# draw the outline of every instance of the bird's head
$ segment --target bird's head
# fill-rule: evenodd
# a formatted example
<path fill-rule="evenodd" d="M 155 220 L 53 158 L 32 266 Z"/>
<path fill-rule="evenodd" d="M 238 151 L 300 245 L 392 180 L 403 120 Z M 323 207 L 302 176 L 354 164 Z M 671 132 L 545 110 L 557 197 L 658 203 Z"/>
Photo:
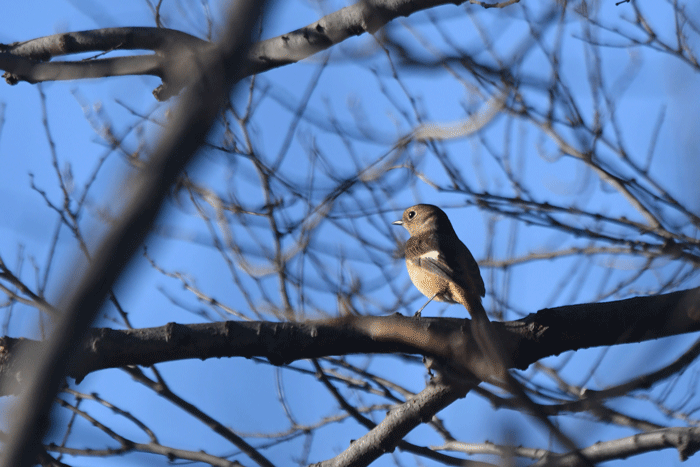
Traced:
<path fill-rule="evenodd" d="M 437 206 L 426 204 L 419 204 L 407 208 L 404 212 L 401 220 L 393 222 L 394 225 L 400 225 L 407 229 L 411 236 L 427 231 L 439 229 L 449 229 L 449 231 L 453 231 L 451 224 L 446 214 Z"/>

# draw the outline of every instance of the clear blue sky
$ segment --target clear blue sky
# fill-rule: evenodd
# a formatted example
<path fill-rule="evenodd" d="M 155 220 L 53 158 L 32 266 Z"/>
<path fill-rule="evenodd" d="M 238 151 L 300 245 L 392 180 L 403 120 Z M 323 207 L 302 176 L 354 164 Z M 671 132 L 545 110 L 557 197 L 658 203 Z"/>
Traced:
<path fill-rule="evenodd" d="M 30 184 L 31 180 L 56 203 L 61 203 L 43 121 L 39 87 L 23 83 L 12 87 L 1 83 L 2 126 L 0 134 L 0 256 L 14 268 L 21 264 L 21 277 L 35 285 L 32 261 L 44 267 L 57 218 Z M 669 117 L 661 132 L 652 169 L 673 194 L 698 209 L 697 168 L 687 170 L 698 148 L 698 75 L 667 56 L 634 49 L 606 49 L 603 55 L 611 80 L 625 76 L 617 64 L 639 63 L 643 70 L 629 87 L 618 113 L 627 144 L 638 154 L 646 154 L 651 130 L 662 107 Z M 158 366 L 178 394 L 234 428 L 247 432 L 278 432 L 287 428 L 286 416 L 277 400 L 278 388 L 283 388 L 299 423 L 312 423 L 335 412 L 336 404 L 315 379 L 250 361 L 223 359 L 169 363 Z M 122 77 L 100 80 L 43 84 L 48 122 L 62 172 L 70 171 L 79 191 L 106 151 L 84 114 L 106 115 L 121 133 L 139 120 L 121 105 L 162 119 L 167 105 L 156 104 L 151 94 L 159 80 L 148 77 Z M 381 52 L 366 58 L 363 51 L 374 48 L 373 38 L 360 36 L 332 50 L 331 65 L 323 73 L 292 147 L 286 171 L 306 174 L 304 152 L 312 139 L 325 151 L 347 157 L 340 140 L 321 131 L 329 108 L 345 123 L 364 111 L 367 126 L 390 142 L 410 129 L 382 92 L 371 68 L 381 75 L 389 71 Z M 153 17 L 145 1 L 104 2 L 39 0 L 32 2 L 7 2 L 0 17 L 0 43 L 20 41 L 60 32 L 119 26 L 154 26 Z M 75 390 L 86 393 L 95 391 L 103 398 L 133 412 L 155 430 L 163 444 L 218 454 L 233 451 L 232 446 L 137 384 L 119 369 L 90 374 Z M 173 211 L 159 222 L 160 234 L 148 239 L 149 252 L 165 270 L 185 272 L 218 301 L 238 307 L 246 306 L 216 252 L 206 244 L 191 241 L 207 234 L 195 216 Z M 171 297 L 196 309 L 201 305 L 176 282 L 154 271 L 141 256 L 117 289 L 135 327 L 159 326 L 169 322 L 192 323 L 203 319 L 174 304 Z M 565 260 L 523 267 L 511 280 L 509 300 L 524 312 L 592 299 L 597 277 L 578 276 Z M 547 446 L 548 436 L 534 424 L 506 410 L 495 410 L 473 393 L 440 415 L 461 440 L 504 442 L 516 435 L 520 442 Z M 255 145 L 273 154 L 280 149 L 291 115 L 280 102 L 297 102 L 318 66 L 319 57 L 261 75 L 274 97 L 260 103 Z M 693 336 L 607 351 L 591 385 L 617 384 L 642 368 L 652 369 L 667 363 Z M 445 75 L 416 73 L 403 80 L 420 99 L 419 106 L 436 124 L 464 118 L 464 104 L 474 99 L 464 87 Z M 523 128 L 522 149 L 529 153 L 525 175 L 548 201 L 570 196 L 581 174 L 570 161 L 549 162 L 537 154 L 539 148 L 552 149 Z M 501 180 L 491 175 L 493 165 L 475 137 L 448 143 L 451 153 L 462 155 L 467 179 L 489 191 L 499 190 Z M 487 257 L 489 215 L 473 207 L 447 210 L 459 235 L 479 260 Z M 276 2 L 263 34 L 271 37 L 300 27 L 343 4 L 315 9 L 307 2 Z M 510 9 L 481 11 L 473 7 L 482 28 L 502 30 L 495 46 L 504 52 L 517 46 L 529 31 Z M 166 6 L 166 26 L 203 37 L 207 27 L 199 1 L 185 0 Z M 426 377 L 423 367 L 403 364 L 399 358 L 383 357 L 371 361 L 370 370 L 394 376 L 415 392 L 423 388 Z M 91 204 L 97 208 L 122 188 L 116 184 L 127 169 L 121 156 L 109 157 L 91 192 Z M 316 437 L 313 444 L 330 457 L 366 431 L 348 420 Z M 419 201 L 449 206 L 463 206 L 465 197 L 438 193 L 423 184 L 415 191 L 407 190 L 389 206 L 399 218 L 402 208 Z M 589 93 L 580 39 L 568 34 L 563 61 L 571 87 Z M 473 22 L 456 6 L 435 10 L 447 32 L 469 44 L 478 37 Z M 63 229 L 47 294 L 55 299 L 78 245 Z M 517 253 L 548 250 L 568 241 L 564 235 L 521 226 Z M 160 456 L 132 455 L 107 459 L 66 459 L 72 465 L 166 465 Z M 193 169 L 194 176 L 223 188 L 236 173 L 223 171 L 215 154 Z M 588 206 L 605 205 L 608 213 L 635 215 L 619 198 L 605 193 L 595 184 L 583 194 Z M 11 336 L 37 336 L 36 312 L 18 306 L 9 325 Z M 590 425 L 584 419 L 563 426 L 585 442 L 631 435 L 631 430 L 589 433 Z M 680 465 L 677 453 L 671 449 L 609 465 Z M 584 375 L 602 351 L 597 349 L 575 354 L 566 372 Z M 299 450 L 299 440 L 265 452 L 278 465 L 288 465 Z M 437 42 L 435 29 L 422 14 L 400 20 Z M 374 160 L 390 146 L 353 143 L 364 162 Z M 506 257 L 509 230 L 502 226 L 497 232 L 495 259 Z M 407 439 L 420 444 L 441 443 L 428 429 L 418 428 Z M 505 119 L 497 119 L 483 136 L 501 145 Z M 142 442 L 146 440 L 134 426 L 103 413 L 104 418 Z M 86 424 L 77 427 L 71 438 L 95 445 L 94 431 Z M 82 224 L 94 243 L 102 229 L 93 212 Z M 654 277 L 645 277 L 627 290 L 631 294 L 654 286 Z M 399 85 L 390 80 L 389 94 L 408 109 Z M 114 312 L 99 319 L 98 326 L 117 326 Z M 610 265 L 616 272 L 637 267 L 635 261 Z M 604 6 L 614 24 L 623 7 Z M 337 305 L 321 295 L 318 300 L 332 313 Z M 135 149 L 139 136 L 133 132 L 124 140 Z M 144 127 L 152 145 L 157 125 Z M 329 240 L 330 251 L 341 254 L 343 247 Z M 643 402 L 627 400 L 616 403 L 625 408 Z M 210 8 L 217 27 L 220 6 Z M 248 191 L 251 200 L 260 197 L 253 184 Z M 404 274 L 402 261 L 396 261 L 395 274 Z M 409 455 L 400 455 L 406 466 L 415 463 Z M 380 280 L 375 270 L 358 272 Z M 375 465 L 394 464 L 389 455 Z M 409 32 L 393 24 L 396 34 L 405 35 Z M 537 71 L 537 56 L 527 64 Z M 459 314 L 453 306 L 445 314 Z M 444 310 L 435 304 L 431 313 Z M 191 12 L 183 17 L 178 8 Z M 662 7 L 657 16 L 665 21 Z M 422 167 L 430 175 L 438 172 Z"/>

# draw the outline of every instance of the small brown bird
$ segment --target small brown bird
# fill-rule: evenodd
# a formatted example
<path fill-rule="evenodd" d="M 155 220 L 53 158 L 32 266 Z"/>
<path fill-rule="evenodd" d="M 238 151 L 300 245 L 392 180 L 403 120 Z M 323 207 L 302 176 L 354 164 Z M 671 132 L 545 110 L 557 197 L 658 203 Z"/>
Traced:
<path fill-rule="evenodd" d="M 411 235 L 405 246 L 405 259 L 408 272 L 413 284 L 430 300 L 416 313 L 417 317 L 432 299 L 443 302 L 459 303 L 465 306 L 474 320 L 488 319 L 480 299 L 485 295 L 484 283 L 477 263 L 469 250 L 457 236 L 446 214 L 437 205 L 419 204 L 405 210 L 401 220 L 393 222 L 394 225 L 402 225 Z"/>
<path fill-rule="evenodd" d="M 489 321 L 480 299 L 485 295 L 485 287 L 477 263 L 469 250 L 457 236 L 446 214 L 435 205 L 418 204 L 405 210 L 401 220 L 393 222 L 394 225 L 401 225 L 407 229 L 410 235 L 405 247 L 406 266 L 413 284 L 430 300 L 415 315 L 419 315 L 423 308 L 434 299 L 442 302 L 459 303 L 465 306 L 473 319 L 472 333 L 485 358 L 480 360 L 467 358 L 463 363 L 467 370 L 482 380 L 504 385 L 526 407 L 555 433 L 562 434 L 547 417 L 542 408 L 531 400 L 521 385 L 507 370 L 512 366 L 509 356 L 503 353 L 500 339 Z M 559 439 L 573 450 L 577 449 L 570 440 L 562 435 Z M 585 464 L 588 459 L 582 457 Z"/>

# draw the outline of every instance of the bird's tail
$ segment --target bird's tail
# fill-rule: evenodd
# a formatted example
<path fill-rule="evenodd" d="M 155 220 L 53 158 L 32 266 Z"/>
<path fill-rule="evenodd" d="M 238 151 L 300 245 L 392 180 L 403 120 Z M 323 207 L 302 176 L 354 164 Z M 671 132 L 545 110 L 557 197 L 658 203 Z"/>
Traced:
<path fill-rule="evenodd" d="M 495 328 L 489 319 L 479 297 L 463 296 L 460 302 L 466 307 L 472 318 L 471 333 L 479 348 L 485 356 L 488 363 L 493 369 L 493 376 L 496 384 L 503 385 L 518 400 L 520 404 L 536 416 L 545 426 L 549 428 L 559 441 L 576 453 L 583 465 L 592 466 L 591 462 L 581 454 L 573 441 L 551 422 L 540 406 L 527 395 L 523 386 L 507 370 L 513 366 L 510 358 L 504 351 L 504 347 Z"/>
<path fill-rule="evenodd" d="M 471 323 L 471 333 L 476 343 L 488 362 L 493 371 L 493 377 L 503 383 L 505 383 L 510 375 L 507 369 L 512 366 L 509 358 L 505 353 L 501 344 L 501 340 L 495 328 L 489 319 L 481 301 L 481 298 L 475 294 L 459 293 L 459 301 L 467 310 L 472 318 Z"/>

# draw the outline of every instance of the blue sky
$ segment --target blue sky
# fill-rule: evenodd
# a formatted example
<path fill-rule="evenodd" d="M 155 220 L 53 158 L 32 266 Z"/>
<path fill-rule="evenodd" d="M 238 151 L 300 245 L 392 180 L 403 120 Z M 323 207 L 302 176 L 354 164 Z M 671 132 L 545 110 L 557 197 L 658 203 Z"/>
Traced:
<path fill-rule="evenodd" d="M 0 256 L 34 286 L 33 262 L 44 267 L 57 218 L 30 184 L 31 180 L 55 202 L 61 202 L 42 117 L 42 93 L 61 172 L 72 174 L 78 193 L 102 157 L 109 155 L 90 192 L 90 214 L 80 223 L 93 246 L 105 226 L 97 216 L 122 189 L 118 182 L 130 169 L 121 156 L 111 154 L 97 136 L 86 115 L 107 118 L 129 148 L 136 149 L 143 134 L 151 146 L 160 127 L 141 123 L 128 109 L 163 120 L 169 104 L 157 104 L 150 93 L 159 81 L 150 77 L 123 77 L 100 80 L 10 86 L 0 85 L 3 123 L 0 133 L 0 239 Z M 373 37 L 356 37 L 333 49 L 281 169 L 289 176 L 308 174 L 306 152 L 312 147 L 337 156 L 338 166 L 351 173 L 353 165 L 342 140 L 328 131 L 331 114 L 347 127 L 353 122 L 377 133 L 380 143 L 349 142 L 359 161 L 367 164 L 386 152 L 392 142 L 411 130 L 410 106 L 402 86 L 410 89 L 428 122 L 452 122 L 464 118 L 464 109 L 477 110 L 484 99 L 444 73 L 405 73 L 399 82 L 391 79 L 388 63 Z M 610 48 L 603 52 L 605 79 L 622 83 L 633 66 L 642 67 L 620 100 L 618 125 L 635 157 L 645 157 L 657 116 L 664 108 L 666 115 L 651 168 L 664 186 L 698 212 L 696 146 L 698 75 L 669 56 L 640 49 Z M 166 363 L 158 366 L 177 394 L 242 432 L 280 432 L 288 427 L 278 395 L 282 388 L 297 421 L 310 424 L 336 412 L 336 404 L 312 376 L 278 369 L 259 362 L 220 359 Z M 570 157 L 552 162 L 553 145 L 526 124 L 509 129 L 506 119 L 499 117 L 480 135 L 444 144 L 470 183 L 489 193 L 508 190 L 479 138 L 503 148 L 506 134 L 514 135 L 510 143 L 527 156 L 520 170 L 542 200 L 580 199 L 583 207 L 632 217 L 638 215 L 613 192 L 604 189 Z M 595 292 L 640 266 L 638 259 L 596 258 L 589 272 L 573 270 L 573 258 L 520 266 L 509 279 L 490 269 L 481 268 L 488 285 L 510 280 L 508 300 L 523 312 L 594 299 Z M 158 233 L 148 239 L 149 253 L 163 269 L 186 273 L 205 293 L 235 308 L 246 308 L 217 252 L 208 244 L 206 228 L 191 210 L 170 206 L 158 223 Z M 153 17 L 146 2 L 133 0 L 119 3 L 37 1 L 8 3 L 0 20 L 0 42 L 9 43 L 61 32 L 116 26 L 154 26 Z M 218 454 L 234 451 L 231 445 L 145 389 L 119 369 L 90 374 L 75 390 L 85 393 L 93 392 L 142 418 L 166 444 Z M 478 53 L 479 27 L 496 33 L 495 49 L 505 56 L 530 34 L 517 7 L 495 11 L 461 7 L 449 6 L 394 22 L 388 31 L 406 39 L 416 32 L 449 51 L 439 32 L 451 35 L 464 49 Z M 188 310 L 205 308 L 176 281 L 155 271 L 139 256 L 116 290 L 135 327 L 159 326 L 168 322 L 191 323 L 204 319 Z M 473 206 L 464 208 L 466 196 L 436 191 L 414 180 L 386 205 L 387 216 L 398 219 L 403 208 L 420 201 L 443 205 L 461 237 L 478 259 L 506 257 L 513 225 Z M 292 114 L 284 103 L 296 104 L 324 57 L 312 57 L 305 62 L 262 74 L 257 84 L 269 87 L 268 98 L 261 101 L 255 115 L 253 142 L 261 152 L 280 152 Z M 584 376 L 600 354 L 602 364 L 589 384 L 598 387 L 621 382 L 645 368 L 654 369 L 668 362 L 694 340 L 693 335 L 644 344 L 578 352 L 564 371 L 574 380 Z M 461 440 L 503 442 L 514 437 L 524 444 L 548 445 L 548 435 L 529 420 L 507 410 L 494 410 L 484 399 L 471 394 L 440 415 Z M 192 176 L 217 190 L 234 192 L 252 204 L 262 199 L 252 167 L 212 151 L 190 170 Z M 307 2 L 276 2 L 262 34 L 268 38 L 300 27 L 343 5 L 336 2 L 319 7 Z M 424 368 L 395 357 L 368 358 L 360 355 L 350 360 L 403 382 L 412 391 L 420 391 L 426 380 Z M 569 84 L 583 103 L 590 100 L 582 41 L 572 25 L 562 61 Z M 364 264 L 358 250 L 339 231 L 327 230 L 328 262 L 346 253 L 350 260 L 347 272 L 338 265 L 338 274 L 355 274 L 368 282 L 382 280 L 379 271 Z M 181 1 L 166 5 L 166 25 L 204 38 L 207 17 L 199 1 Z M 314 462 L 340 451 L 366 431 L 350 420 L 330 427 L 314 439 Z M 566 234 L 520 225 L 514 255 L 553 249 L 572 241 Z M 69 272 L 65 266 L 79 253 L 76 242 L 64 228 L 59 241 L 47 296 L 55 298 Z M 563 427 L 585 443 L 632 434 L 626 429 L 593 430 L 592 424 L 582 419 L 563 422 Z M 10 336 L 38 336 L 35 311 L 17 306 L 10 323 Z M 138 454 L 115 458 L 66 460 L 73 465 L 167 464 L 163 458 Z M 609 465 L 680 465 L 676 451 L 666 450 Z M 301 439 L 265 451 L 276 464 L 285 465 L 300 451 Z M 143 436 L 131 423 L 90 406 L 114 427 L 142 441 Z M 443 172 L 419 147 L 410 149 L 426 175 L 440 179 Z M 78 422 L 72 438 L 96 446 L 103 437 L 86 423 Z M 650 273 L 624 290 L 629 296 L 653 289 L 659 279 Z M 407 437 L 418 444 L 440 444 L 439 438 L 422 426 Z M 625 27 L 618 8 L 605 4 L 602 16 L 618 27 Z M 546 61 L 534 53 L 525 66 L 547 77 Z M 401 259 L 386 267 L 405 286 L 408 280 Z M 316 302 L 331 314 L 337 311 L 331 294 L 319 294 Z M 96 325 L 121 327 L 114 312 L 107 309 Z M 235 231 L 249 247 L 255 248 L 257 229 Z M 426 312 L 460 316 L 460 309 L 433 304 Z M 392 303 L 385 286 L 373 293 L 378 303 Z M 662 6 L 650 16 L 662 23 L 671 20 Z M 628 398 L 613 404 L 628 408 L 648 402 Z M 215 27 L 220 26 L 220 5 L 209 8 Z M 409 287 L 414 307 L 422 305 L 423 297 Z M 670 261 L 655 270 L 661 276 L 676 266 Z M 440 19 L 441 32 L 429 23 L 430 14 Z M 600 277 L 607 267 L 614 271 L 613 279 Z M 375 465 L 394 464 L 388 455 Z M 396 454 L 410 466 L 412 456 Z M 487 296 L 487 308 L 494 305 L 491 291 Z M 493 252 L 488 251 L 490 236 L 495 237 Z M 294 365 L 309 370 L 307 361 Z M 648 12 L 653 2 L 641 2 Z M 274 294 L 274 282 L 264 286 Z"/>

